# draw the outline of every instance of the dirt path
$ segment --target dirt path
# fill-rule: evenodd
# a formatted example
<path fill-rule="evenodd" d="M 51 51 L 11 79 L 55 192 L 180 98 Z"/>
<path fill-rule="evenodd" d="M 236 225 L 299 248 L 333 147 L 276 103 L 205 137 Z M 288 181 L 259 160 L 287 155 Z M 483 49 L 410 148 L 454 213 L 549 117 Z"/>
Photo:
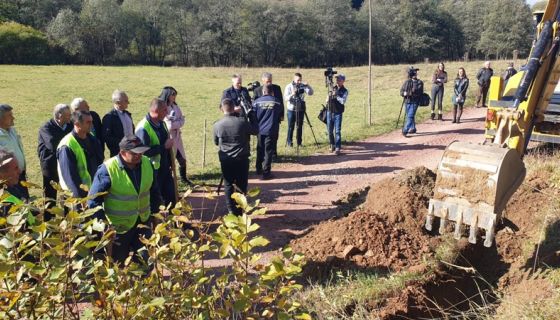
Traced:
<path fill-rule="evenodd" d="M 333 203 L 351 193 L 364 188 L 378 180 L 403 170 L 423 165 L 431 169 L 435 169 L 447 145 L 454 140 L 468 141 L 477 143 L 483 141 L 483 122 L 486 109 L 465 109 L 460 125 L 451 123 L 449 114 L 444 116 L 445 121 L 429 121 L 417 125 L 418 133 L 405 138 L 397 131 L 343 146 L 342 154 L 338 156 L 330 154 L 317 154 L 304 159 L 298 164 L 273 164 L 274 180 L 262 181 L 254 174 L 250 175 L 249 188 L 257 186 L 261 188 L 260 203 L 268 208 L 267 215 L 258 218 L 261 228 L 259 232 L 272 242 L 263 251 L 264 257 L 269 257 L 295 237 L 305 234 L 312 226 L 320 222 L 340 215 L 340 208 Z M 212 219 L 208 217 L 214 210 L 216 202 L 204 199 L 204 201 L 193 201 L 195 216 L 202 214 L 204 220 Z M 215 266 L 227 264 L 225 260 L 212 260 L 207 263 Z M 218 212 L 224 211 L 223 195 L 218 200 Z"/>

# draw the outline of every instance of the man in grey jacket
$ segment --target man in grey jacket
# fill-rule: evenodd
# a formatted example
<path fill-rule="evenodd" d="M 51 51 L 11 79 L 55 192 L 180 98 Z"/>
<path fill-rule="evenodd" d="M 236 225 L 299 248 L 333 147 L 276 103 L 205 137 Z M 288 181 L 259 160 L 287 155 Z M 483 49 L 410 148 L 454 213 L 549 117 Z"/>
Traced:
<path fill-rule="evenodd" d="M 259 129 L 254 113 L 250 112 L 247 116 L 248 121 L 243 117 L 236 117 L 234 102 L 230 98 L 225 98 L 221 103 L 221 108 L 225 116 L 214 124 L 214 142 L 219 148 L 219 156 L 224 184 L 224 190 L 228 212 L 241 215 L 242 211 L 231 197 L 235 190 L 242 193 L 246 193 L 248 185 L 249 159 L 250 153 L 249 136 L 258 134 Z"/>

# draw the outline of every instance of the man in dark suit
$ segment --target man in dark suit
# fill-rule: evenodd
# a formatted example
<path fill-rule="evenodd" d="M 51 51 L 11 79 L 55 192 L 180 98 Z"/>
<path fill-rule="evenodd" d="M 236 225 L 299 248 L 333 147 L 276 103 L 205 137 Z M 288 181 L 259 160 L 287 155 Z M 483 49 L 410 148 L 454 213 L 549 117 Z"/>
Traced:
<path fill-rule="evenodd" d="M 238 115 L 246 116 L 246 113 L 242 104 L 245 102 L 247 103 L 246 108 L 250 108 L 251 102 L 251 98 L 247 89 L 242 86 L 242 78 L 240 74 L 234 74 L 232 77 L 232 86 L 224 90 L 221 99 L 222 102 L 225 99 L 230 99 L 234 104 L 234 113 Z M 221 109 L 221 102 L 220 107 Z"/>
<path fill-rule="evenodd" d="M 119 90 L 115 90 L 112 95 L 113 109 L 104 116 L 102 122 L 102 135 L 112 158 L 119 153 L 119 144 L 123 137 L 134 134 L 134 126 L 131 115 L 126 109 L 128 108 L 129 102 L 127 94 L 123 91 Z"/>
<path fill-rule="evenodd" d="M 79 111 L 85 111 L 89 112 L 92 117 L 93 121 L 93 126 L 90 133 L 98 139 L 101 144 L 104 153 L 104 147 L 103 143 L 104 143 L 103 137 L 102 126 L 102 122 L 100 116 L 94 111 L 90 110 L 90 106 L 86 100 L 82 98 L 76 98 L 71 102 L 70 107 L 72 112 Z"/>
<path fill-rule="evenodd" d="M 271 94 L 279 103 L 281 109 L 280 122 L 284 120 L 284 102 L 281 87 L 275 84 L 272 84 L 272 74 L 268 72 L 264 72 L 261 77 L 262 85 L 258 87 L 254 90 L 254 95 L 253 100 L 255 101 L 259 98 L 263 96 L 263 87 L 267 85 L 272 85 L 273 94 Z M 273 135 L 274 139 L 272 141 L 272 159 L 276 161 L 277 155 L 277 145 L 279 130 L 279 124 L 277 127 L 277 132 Z"/>
<path fill-rule="evenodd" d="M 65 104 L 59 104 L 54 107 L 53 114 L 53 118 L 48 121 L 39 129 L 38 142 L 38 148 L 37 150 L 43 177 L 43 187 L 46 198 L 56 199 L 57 191 L 51 186 L 50 181 L 59 182 L 57 168 L 56 148 L 63 137 L 72 131 L 72 125 L 70 125 L 71 114 L 70 107 Z"/>

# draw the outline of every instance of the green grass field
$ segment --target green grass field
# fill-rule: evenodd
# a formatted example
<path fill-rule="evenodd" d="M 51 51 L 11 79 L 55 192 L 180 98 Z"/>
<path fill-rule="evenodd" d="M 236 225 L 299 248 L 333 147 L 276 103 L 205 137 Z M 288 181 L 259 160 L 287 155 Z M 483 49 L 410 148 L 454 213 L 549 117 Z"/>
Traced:
<path fill-rule="evenodd" d="M 212 124 L 222 116 L 217 107 L 223 90 L 231 85 L 230 76 L 234 73 L 242 73 L 244 85 L 260 78 L 262 71 L 272 72 L 274 82 L 284 88 L 291 80 L 294 72 L 299 71 L 315 91 L 314 95 L 307 98 L 308 114 L 322 151 L 326 151 L 327 138 L 325 126 L 316 118 L 327 93 L 322 69 L 235 68 L 195 68 L 161 67 L 45 66 L 28 66 L 0 65 L 0 103 L 7 103 L 14 107 L 15 125 L 23 139 L 28 166 L 28 179 L 33 182 L 40 182 L 40 170 L 36 151 L 38 128 L 51 117 L 52 108 L 59 103 L 70 103 L 74 97 L 83 97 L 88 101 L 92 109 L 102 116 L 111 109 L 111 93 L 118 88 L 126 91 L 131 102 L 129 109 L 137 123 L 146 112 L 151 98 L 158 96 L 163 86 L 170 85 L 178 90 L 178 102 L 187 118 L 183 134 L 188 157 L 189 174 L 200 180 L 209 175 L 215 176 L 218 168 L 217 152 L 212 142 Z M 347 78 L 346 85 L 350 92 L 343 122 L 342 135 L 345 142 L 353 141 L 393 130 L 403 100 L 399 95 L 399 89 L 406 76 L 407 65 L 373 66 L 373 93 L 372 97 L 373 115 L 373 126 L 367 126 L 367 105 L 368 67 L 338 68 Z M 471 106 L 477 85 L 473 77 L 483 62 L 476 61 L 468 63 L 451 62 L 446 65 L 450 80 L 454 79 L 458 67 L 464 66 L 471 81 L 470 93 L 466 105 Z M 415 65 L 420 68 L 419 76 L 425 83 L 425 90 L 429 92 L 431 73 L 435 70 L 437 63 Z M 296 150 L 285 148 L 286 124 L 281 125 L 279 153 L 287 161 L 294 158 Z M 300 149 L 300 155 L 307 155 L 316 152 L 311 132 L 307 126 L 304 130 L 304 148 Z M 444 100 L 447 110 L 451 105 L 452 83 L 447 83 Z M 497 61 L 492 65 L 496 73 L 500 73 L 506 68 L 506 61 Z M 425 119 L 429 114 L 429 108 L 420 108 L 419 119 Z M 206 131 L 206 147 L 205 166 L 203 170 L 203 144 Z M 205 120 L 208 126 L 204 131 Z"/>

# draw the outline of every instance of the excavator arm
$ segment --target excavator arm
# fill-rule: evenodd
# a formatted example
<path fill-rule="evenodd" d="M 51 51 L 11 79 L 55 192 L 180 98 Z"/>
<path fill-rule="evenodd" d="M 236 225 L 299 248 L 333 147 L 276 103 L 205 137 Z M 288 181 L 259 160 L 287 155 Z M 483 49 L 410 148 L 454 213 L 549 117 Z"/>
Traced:
<path fill-rule="evenodd" d="M 505 86 L 501 77 L 492 77 L 489 93 L 489 107 L 487 112 L 485 142 L 481 144 L 454 142 L 447 147 L 437 168 L 437 176 L 433 197 L 429 202 L 425 226 L 426 230 L 432 230 L 435 218 L 439 218 L 439 233 L 445 232 L 449 223 L 454 224 L 454 235 L 458 240 L 465 232 L 465 227 L 469 227 L 468 236 L 469 242 L 476 244 L 479 230 L 484 230 L 484 245 L 490 247 L 493 243 L 496 225 L 501 221 L 501 214 L 511 197 L 523 182 L 526 172 L 523 160 L 532 131 L 536 122 L 541 121 L 560 77 L 559 40 L 560 0 L 548 1 L 541 21 L 538 25 L 536 37 L 527 63 L 518 74 L 508 80 Z"/>

